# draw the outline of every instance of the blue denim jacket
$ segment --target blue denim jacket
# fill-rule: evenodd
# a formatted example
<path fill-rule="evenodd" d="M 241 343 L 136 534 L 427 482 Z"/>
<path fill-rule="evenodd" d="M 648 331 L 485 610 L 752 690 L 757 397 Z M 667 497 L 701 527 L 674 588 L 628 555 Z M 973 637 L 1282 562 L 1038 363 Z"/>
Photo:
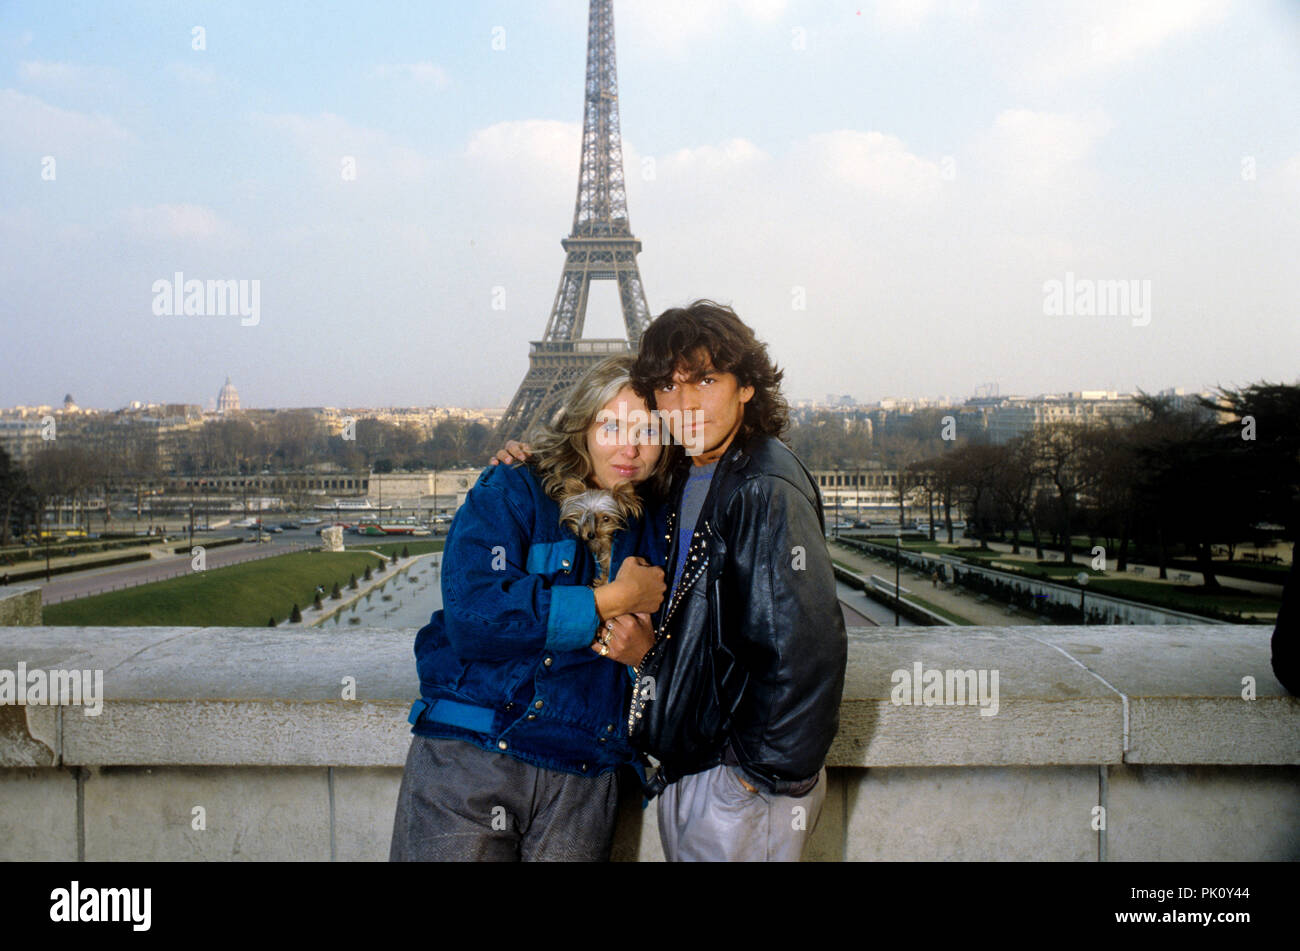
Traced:
<path fill-rule="evenodd" d="M 635 759 L 626 737 L 626 710 L 630 681 L 625 665 L 600 656 L 589 648 L 599 625 L 591 583 L 599 567 L 590 552 L 559 519 L 559 506 L 544 493 L 531 466 L 486 468 L 455 517 L 444 550 L 441 582 L 444 606 L 416 636 L 415 652 L 422 693 L 409 714 L 414 734 L 460 739 L 541 767 L 583 775 L 596 775 Z M 614 536 L 611 561 L 613 575 L 627 555 L 640 555 L 658 566 L 665 562 L 663 506 L 648 506 L 645 515 Z"/>

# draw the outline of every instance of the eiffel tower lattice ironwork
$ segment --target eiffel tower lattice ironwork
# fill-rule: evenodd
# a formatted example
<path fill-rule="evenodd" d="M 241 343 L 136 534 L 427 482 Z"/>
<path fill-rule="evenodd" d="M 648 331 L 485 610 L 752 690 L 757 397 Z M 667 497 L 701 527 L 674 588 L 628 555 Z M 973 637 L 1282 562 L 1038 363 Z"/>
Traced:
<path fill-rule="evenodd" d="M 650 319 L 636 257 L 642 245 L 632 234 L 628 217 L 620 130 L 612 0 L 590 0 L 581 164 L 572 232 L 562 243 L 566 253 L 565 265 L 543 339 L 530 343 L 530 368 L 499 425 L 498 436 L 503 439 L 520 438 L 538 424 L 549 421 L 573 384 L 593 364 L 613 353 L 635 352 Z M 617 280 L 627 339 L 584 339 L 582 335 L 592 280 Z"/>

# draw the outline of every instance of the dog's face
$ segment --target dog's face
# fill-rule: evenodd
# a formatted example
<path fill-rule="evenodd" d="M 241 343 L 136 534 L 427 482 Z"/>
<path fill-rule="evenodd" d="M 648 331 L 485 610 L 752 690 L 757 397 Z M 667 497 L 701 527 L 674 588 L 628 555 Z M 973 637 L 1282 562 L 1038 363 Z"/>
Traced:
<path fill-rule="evenodd" d="M 561 522 L 571 528 L 577 536 L 590 546 L 594 543 L 608 539 L 625 524 L 624 513 L 619 501 L 611 491 L 600 489 L 591 489 L 565 499 L 561 509 Z"/>

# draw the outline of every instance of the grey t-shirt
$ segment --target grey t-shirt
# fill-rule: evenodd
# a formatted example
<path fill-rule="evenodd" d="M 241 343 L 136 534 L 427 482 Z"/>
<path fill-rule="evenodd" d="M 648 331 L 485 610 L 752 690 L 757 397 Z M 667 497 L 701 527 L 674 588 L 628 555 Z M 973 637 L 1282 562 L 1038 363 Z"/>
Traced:
<path fill-rule="evenodd" d="M 676 588 L 684 567 L 689 546 L 717 464 L 714 462 L 706 465 L 692 466 L 683 494 L 677 520 L 678 554 L 670 597 Z"/>

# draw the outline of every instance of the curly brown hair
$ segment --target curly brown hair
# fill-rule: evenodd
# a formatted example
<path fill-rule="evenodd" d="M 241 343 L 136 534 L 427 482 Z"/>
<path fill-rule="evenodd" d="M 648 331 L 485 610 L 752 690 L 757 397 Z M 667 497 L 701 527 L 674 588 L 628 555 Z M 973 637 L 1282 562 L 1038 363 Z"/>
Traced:
<path fill-rule="evenodd" d="M 670 308 L 654 320 L 641 338 L 638 356 L 631 373 L 632 388 L 647 402 L 654 406 L 655 390 L 671 381 L 679 368 L 692 380 L 698 380 L 710 363 L 717 371 L 734 373 L 740 386 L 754 386 L 754 395 L 745 405 L 741 433 L 747 437 L 758 433 L 780 438 L 789 425 L 789 406 L 779 387 L 784 374 L 770 359 L 766 347 L 730 307 L 702 298 L 683 308 Z"/>

